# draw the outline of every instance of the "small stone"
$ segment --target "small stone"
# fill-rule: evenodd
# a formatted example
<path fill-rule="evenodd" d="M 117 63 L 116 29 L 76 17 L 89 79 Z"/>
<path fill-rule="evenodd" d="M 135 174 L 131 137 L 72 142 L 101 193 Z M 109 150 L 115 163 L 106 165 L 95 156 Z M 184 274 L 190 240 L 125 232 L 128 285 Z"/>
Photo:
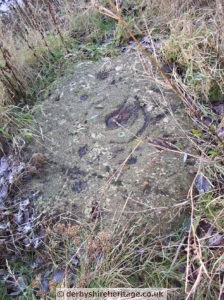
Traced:
<path fill-rule="evenodd" d="M 146 108 L 145 108 L 147 112 L 151 112 L 154 108 L 154 105 L 152 104 L 146 104 Z"/>
<path fill-rule="evenodd" d="M 151 188 L 148 181 L 146 180 L 145 180 L 142 185 L 142 189 L 143 193 L 147 193 L 148 194 L 150 192 Z"/>
<path fill-rule="evenodd" d="M 103 109 L 105 107 L 101 105 L 96 105 L 95 108 L 98 109 Z"/>
<path fill-rule="evenodd" d="M 224 242 L 224 236 L 222 234 L 218 233 L 216 234 L 208 240 L 209 247 L 210 246 L 219 246 L 222 242 L 223 240 Z"/>
<path fill-rule="evenodd" d="M 37 167 L 43 166 L 46 163 L 47 159 L 45 155 L 41 153 L 34 153 L 30 159 L 29 164 L 30 162 L 30 165 Z"/>
<path fill-rule="evenodd" d="M 58 269 L 54 271 L 53 276 L 53 281 L 58 284 L 59 283 L 61 283 L 65 276 L 65 271 L 60 269 Z"/>
<path fill-rule="evenodd" d="M 60 101 L 60 95 L 56 95 L 53 100 L 57 102 L 58 101 Z"/>
<path fill-rule="evenodd" d="M 126 135 L 124 131 L 120 131 L 118 134 L 119 139 L 120 138 L 124 138 Z"/>
<path fill-rule="evenodd" d="M 115 70 L 118 72 L 122 70 L 123 68 L 124 67 L 120 65 L 120 66 L 115 67 Z"/>
<path fill-rule="evenodd" d="M 59 121 L 58 122 L 58 123 L 60 126 L 66 123 L 66 121 L 67 120 L 63 119 Z"/>
<path fill-rule="evenodd" d="M 88 99 L 88 95 L 84 94 L 80 96 L 80 100 L 83 101 L 89 100 Z"/>
<path fill-rule="evenodd" d="M 86 143 L 85 145 L 79 148 L 78 152 L 80 159 L 82 157 L 87 153 L 88 149 L 88 145 Z"/>
<path fill-rule="evenodd" d="M 97 120 L 98 116 L 99 115 L 94 115 L 90 117 L 90 120 L 95 121 L 93 120 Z"/>
<path fill-rule="evenodd" d="M 105 71 L 101 71 L 97 73 L 96 78 L 99 80 L 104 80 L 109 76 L 109 72 Z"/>
<path fill-rule="evenodd" d="M 212 185 L 210 181 L 201 173 L 199 173 L 196 177 L 195 181 L 195 185 L 200 195 L 201 194 L 206 193 L 210 191 L 212 189 Z"/>
<path fill-rule="evenodd" d="M 107 171 L 109 174 L 110 170 L 110 166 L 106 165 L 108 166 L 105 166 L 106 173 Z"/>
<path fill-rule="evenodd" d="M 137 161 L 137 157 L 135 157 L 131 156 L 128 160 L 127 163 L 129 165 L 135 164 Z"/>
<path fill-rule="evenodd" d="M 72 187 L 72 191 L 74 191 L 76 193 L 81 193 L 86 187 L 86 183 L 83 181 L 77 181 L 77 183 L 76 181 Z"/>

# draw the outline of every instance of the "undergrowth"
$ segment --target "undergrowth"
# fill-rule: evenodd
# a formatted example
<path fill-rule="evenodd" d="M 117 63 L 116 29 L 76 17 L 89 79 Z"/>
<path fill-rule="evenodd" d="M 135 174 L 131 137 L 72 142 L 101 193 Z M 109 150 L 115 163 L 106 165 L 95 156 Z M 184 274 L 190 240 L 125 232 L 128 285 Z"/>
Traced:
<path fill-rule="evenodd" d="M 56 287 L 68 286 L 85 287 L 157 287 L 168 288 L 174 297 L 181 299 L 223 299 L 223 242 L 223 184 L 224 172 L 223 168 L 224 128 L 223 119 L 224 105 L 223 90 L 224 48 L 223 5 L 221 1 L 182 1 L 178 0 L 158 1 L 94 1 L 90 4 L 85 1 L 50 1 L 46 0 L 39 3 L 24 1 L 24 6 L 14 4 L 13 15 L 2 18 L 0 52 L 0 80 L 1 122 L 0 133 L 2 142 L 1 151 L 5 151 L 5 144 L 12 142 L 17 146 L 19 137 L 29 142 L 34 136 L 32 129 L 32 106 L 49 95 L 52 83 L 59 77 L 71 71 L 75 62 L 82 59 L 97 60 L 103 56 L 113 56 L 118 54 L 121 46 L 126 46 L 136 38 L 136 43 L 146 56 L 150 58 L 168 84 L 184 103 L 194 125 L 189 136 L 198 146 L 197 174 L 190 189 L 186 204 L 182 209 L 188 212 L 186 224 L 167 235 L 161 236 L 152 227 L 146 216 L 131 220 L 124 225 L 119 224 L 114 230 L 101 230 L 97 220 L 94 225 L 78 223 L 69 216 L 56 215 L 41 220 L 45 238 L 39 249 L 31 249 L 19 264 L 5 256 L 1 260 L 1 264 L 8 272 L 8 278 L 2 281 L 1 286 L 5 299 L 7 299 L 7 290 L 20 290 L 21 299 L 33 299 L 49 295 L 53 296 Z M 29 271 L 30 264 L 38 262 L 39 257 L 41 262 L 36 273 Z M 138 41 L 147 36 L 150 50 Z M 48 265 L 50 272 L 42 276 L 43 269 L 42 265 Z M 157 50 L 155 44 L 159 41 L 161 45 Z M 10 250 L 15 247 L 10 239 Z M 47 292 L 43 285 L 49 283 Z M 195 187 L 204 191 L 195 192 Z"/>
<path fill-rule="evenodd" d="M 113 34 L 114 26 L 114 22 L 101 14 L 83 1 L 75 4 L 69 1 L 55 1 L 55 3 L 46 0 L 39 3 L 24 1 L 24 5 L 15 2 L 11 4 L 11 15 L 6 14 L 2 16 L 0 35 L 1 42 L 0 47 L 0 70 L 1 106 L 5 112 L 10 105 L 14 105 L 21 107 L 25 105 L 32 107 L 33 104 L 47 97 L 51 88 L 51 84 L 59 77 L 73 71 L 72 67 L 76 61 L 83 59 L 97 60 L 103 56 L 112 56 L 117 55 L 117 50 L 109 42 L 107 46 L 104 42 Z M 9 123 L 4 120 L 4 112 L 1 116 L 1 124 L 3 133 L 14 130 L 14 126 L 4 126 Z M 29 15 L 33 16 L 30 18 L 26 17 Z"/>

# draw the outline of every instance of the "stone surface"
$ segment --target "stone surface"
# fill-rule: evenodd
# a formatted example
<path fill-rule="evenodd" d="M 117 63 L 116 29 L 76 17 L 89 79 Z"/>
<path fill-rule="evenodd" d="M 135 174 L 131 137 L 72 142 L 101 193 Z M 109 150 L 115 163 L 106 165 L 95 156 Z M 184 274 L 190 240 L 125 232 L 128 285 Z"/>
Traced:
<path fill-rule="evenodd" d="M 166 145 L 171 142 L 185 152 L 190 146 L 181 127 L 188 128 L 190 124 L 181 102 L 170 90 L 161 90 L 149 77 L 135 52 L 126 54 L 115 58 L 105 58 L 98 62 L 84 61 L 74 66 L 74 73 L 62 78 L 54 84 L 50 98 L 43 102 L 40 108 L 36 113 L 37 129 L 41 128 L 42 135 L 29 147 L 29 153 L 38 152 L 44 153 L 48 159 L 48 163 L 41 177 L 32 180 L 26 188 L 33 190 L 41 190 L 47 206 L 74 208 L 75 214 L 91 217 L 92 203 L 98 202 L 104 219 L 116 222 L 122 214 L 125 218 L 144 211 L 148 211 L 148 216 L 156 220 L 173 206 L 186 200 L 186 196 L 192 180 L 190 166 L 186 166 L 183 159 L 184 155 L 168 151 L 162 151 L 148 142 L 156 139 L 159 144 Z M 60 101 L 53 101 L 60 96 Z"/>

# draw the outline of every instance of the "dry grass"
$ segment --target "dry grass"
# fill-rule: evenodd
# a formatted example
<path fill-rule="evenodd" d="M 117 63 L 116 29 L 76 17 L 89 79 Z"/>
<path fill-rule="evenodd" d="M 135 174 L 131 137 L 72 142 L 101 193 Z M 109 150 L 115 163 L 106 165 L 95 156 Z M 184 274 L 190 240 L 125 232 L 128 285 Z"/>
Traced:
<path fill-rule="evenodd" d="M 214 113 L 213 102 L 223 105 L 224 31 L 224 17 L 222 1 L 212 1 L 148 0 L 134 1 L 94 1 L 90 4 L 85 1 L 72 2 L 57 0 L 55 7 L 48 1 L 41 1 L 38 6 L 25 2 L 25 8 L 16 7 L 16 19 L 20 22 L 15 22 L 10 30 L 2 27 L 0 48 L 1 56 L 0 64 L 1 68 L 1 112 L 2 130 L 7 132 L 7 127 L 12 115 L 6 103 L 29 102 L 32 97 L 36 98 L 46 92 L 46 88 L 64 68 L 67 57 L 76 55 L 77 43 L 96 43 L 105 39 L 111 31 L 115 44 L 127 43 L 131 35 L 143 53 L 161 73 L 165 81 L 186 105 L 186 109 L 196 126 L 189 137 L 198 147 L 197 160 L 198 174 L 202 174 L 213 184 L 213 188 L 203 194 L 195 194 L 195 180 L 189 191 L 188 197 L 178 213 L 188 210 L 190 215 L 188 224 L 165 236 L 160 236 L 147 219 L 147 214 L 131 220 L 125 224 L 119 224 L 109 232 L 101 229 L 98 223 L 92 224 L 78 224 L 70 217 L 62 215 L 49 222 L 43 221 L 47 239 L 41 252 L 34 250 L 36 256 L 46 254 L 46 261 L 50 266 L 65 266 L 65 279 L 61 285 L 67 286 L 71 280 L 71 265 L 77 260 L 78 279 L 75 286 L 86 287 L 153 286 L 171 289 L 176 288 L 176 293 L 188 299 L 223 299 L 223 267 L 224 263 L 223 250 L 223 219 L 224 215 L 223 200 L 223 115 Z M 155 40 L 162 37 L 162 49 L 148 53 L 136 38 L 147 36 Z M 40 286 L 37 276 L 29 288 L 33 289 Z M 58 285 L 52 282 L 52 293 Z M 14 275 L 9 265 L 9 274 Z"/>
<path fill-rule="evenodd" d="M 221 104 L 223 91 L 223 37 L 220 30 L 223 26 L 223 8 L 220 1 L 216 1 L 216 9 L 209 7 L 203 7 L 201 2 L 197 10 L 187 10 L 178 17 L 177 10 L 173 12 L 171 20 L 167 23 L 170 34 L 163 44 L 161 54 L 153 53 L 154 57 L 146 52 L 145 48 L 137 40 L 133 31 L 121 13 L 121 9 L 110 1 L 112 13 L 106 12 L 123 25 L 131 36 L 136 42 L 143 53 L 160 72 L 173 90 L 184 102 L 191 116 L 203 132 L 201 136 L 205 138 L 203 144 L 205 156 L 209 154 L 209 149 L 219 149 L 220 156 L 218 160 L 223 156 L 223 141 L 219 134 L 219 130 L 222 125 L 222 119 L 218 116 L 213 116 L 216 120 L 216 126 L 212 121 L 207 123 L 203 120 L 208 116 L 209 108 L 202 104 L 206 101 L 209 105 L 215 100 Z M 189 229 L 187 235 L 183 237 L 172 259 L 172 251 L 167 253 L 162 245 L 158 253 L 163 253 L 163 257 L 171 259 L 170 269 L 174 272 L 165 284 L 166 287 L 179 276 L 174 266 L 179 263 L 183 264 L 182 268 L 184 276 L 182 280 L 186 283 L 183 291 L 188 299 L 211 299 L 216 298 L 221 299 L 223 295 L 223 281 L 222 277 L 223 259 L 223 206 L 220 201 L 223 197 L 223 190 L 219 184 L 223 174 L 222 164 L 217 161 L 210 166 L 210 175 L 206 170 L 207 166 L 199 165 L 198 174 L 202 172 L 210 177 L 216 188 L 203 196 L 196 197 L 194 191 L 195 179 L 189 192 L 189 203 L 191 211 Z M 171 69 L 171 77 L 165 74 L 160 64 L 161 58 Z M 159 269 L 159 275 L 163 273 L 157 260 L 154 267 Z M 147 23 L 147 31 L 151 35 L 152 30 Z M 166 269 L 168 278 L 170 274 Z M 205 136 L 210 132 L 210 137 Z M 101 7 L 103 14 L 105 9 Z M 150 257 L 150 262 L 154 261 Z M 162 267 L 165 265 L 163 260 Z M 206 210 L 204 206 L 206 202 Z"/>
<path fill-rule="evenodd" d="M 12 3 L 12 14 L 4 16 L 1 21 L 0 32 L 0 75 L 1 107 L 7 110 L 8 105 L 13 105 L 20 106 L 27 105 L 30 107 L 36 102 L 47 96 L 50 89 L 51 85 L 56 78 L 69 71 L 73 63 L 81 59 L 98 59 L 100 55 L 113 55 L 110 49 L 98 50 L 103 40 L 110 34 L 113 29 L 114 24 L 94 9 L 92 5 L 81 0 L 76 3 L 58 0 L 53 2 L 45 0 L 43 1 L 24 1 L 24 5 L 19 4 L 19 2 Z M 2 121 L 1 126 L 8 122 L 4 118 L 5 114 L 1 114 Z M 13 134 L 13 126 L 8 126 L 6 131 Z"/>
<path fill-rule="evenodd" d="M 214 16 L 214 9 L 208 9 L 204 11 L 190 11 L 183 15 L 181 19 L 173 20 L 169 23 L 171 33 L 167 41 L 163 42 L 162 52 L 163 56 L 167 61 L 169 63 L 175 63 L 176 67 L 182 68 L 182 72 L 184 72 L 184 83 L 189 89 L 192 94 L 193 92 L 196 98 L 201 97 L 208 102 L 211 100 L 220 100 L 218 99 L 211 99 L 211 89 L 216 85 L 220 90 L 220 96 L 223 91 L 222 72 L 223 74 L 223 60 L 224 40 L 220 30 L 223 26 L 221 18 L 221 15 L 215 14 Z"/>

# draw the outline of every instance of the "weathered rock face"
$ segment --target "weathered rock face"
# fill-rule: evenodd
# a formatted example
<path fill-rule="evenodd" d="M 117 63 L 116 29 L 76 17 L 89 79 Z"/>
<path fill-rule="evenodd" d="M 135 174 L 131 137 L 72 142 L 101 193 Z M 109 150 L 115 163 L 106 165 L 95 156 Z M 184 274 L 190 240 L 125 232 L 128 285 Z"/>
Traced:
<path fill-rule="evenodd" d="M 99 62 L 81 62 L 75 66 L 73 74 L 63 78 L 55 84 L 50 98 L 43 102 L 40 109 L 36 114 L 36 119 L 42 130 L 42 137 L 30 146 L 30 152 L 44 152 L 48 158 L 48 163 L 41 178 L 34 178 L 27 188 L 41 190 L 47 206 L 73 207 L 74 213 L 90 216 L 94 218 L 98 216 L 94 211 L 97 205 L 101 208 L 106 219 L 116 221 L 122 213 L 125 217 L 143 211 L 153 212 L 153 218 L 159 217 L 172 206 L 185 200 L 192 178 L 189 167 L 184 164 L 183 155 L 168 151 L 162 151 L 147 142 L 154 140 L 158 144 L 166 146 L 171 142 L 186 152 L 188 142 L 180 126 L 188 127 L 188 120 L 181 103 L 170 90 L 161 90 L 148 78 L 137 55 L 132 53 L 126 54 L 119 57 L 103 60 Z"/>

